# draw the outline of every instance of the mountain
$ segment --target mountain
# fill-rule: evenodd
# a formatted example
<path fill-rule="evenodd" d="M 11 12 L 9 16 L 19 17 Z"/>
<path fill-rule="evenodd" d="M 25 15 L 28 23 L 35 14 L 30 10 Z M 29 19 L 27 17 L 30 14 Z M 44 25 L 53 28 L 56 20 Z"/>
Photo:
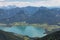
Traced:
<path fill-rule="evenodd" d="M 58 9 L 57 7 L 56 9 L 54 8 L 51 9 L 46 7 L 40 7 L 38 11 L 33 14 L 29 19 L 29 20 L 26 21 L 29 23 L 37 23 L 44 24 L 42 23 L 53 24 L 58 24 L 56 23 L 60 22 L 59 19 L 60 21 L 60 8 Z"/>
<path fill-rule="evenodd" d="M 42 40 L 60 40 L 60 31 L 55 31 L 57 32 L 54 32 L 45 36 L 40 39 Z"/>
<path fill-rule="evenodd" d="M 23 36 L 19 36 L 13 34 L 15 33 L 7 32 L 0 30 L 0 40 L 23 40 Z"/>
<path fill-rule="evenodd" d="M 17 14 L 15 13 L 18 13 L 20 9 L 21 8 L 17 8 L 7 9 L 2 9 L 1 7 L 0 12 L 0 19 L 8 18 L 13 16 Z"/>
<path fill-rule="evenodd" d="M 41 38 L 37 37 L 33 38 L 33 40 L 60 40 L 60 31 L 57 31 L 53 32 Z"/>
<path fill-rule="evenodd" d="M 0 23 L 5 23 L 9 24 L 7 23 L 20 22 L 24 22 L 24 21 L 28 23 L 32 23 L 30 24 L 35 23 L 33 24 L 37 23 L 42 24 L 46 23 L 52 25 L 60 25 L 60 24 L 57 23 L 60 23 L 60 8 L 54 8 L 40 7 L 30 7 L 32 6 L 23 7 L 19 8 L 21 7 L 16 7 L 12 6 L 14 7 L 9 6 L 8 8 L 10 9 L 5 8 L 7 9 L 3 8 L 0 8 Z"/>
<path fill-rule="evenodd" d="M 60 31 L 56 31 L 49 34 L 45 36 L 40 38 L 41 37 L 31 37 L 20 35 L 14 33 L 8 32 L 7 32 L 0 30 L 0 40 L 60 40 Z"/>
<path fill-rule="evenodd" d="M 27 17 L 27 15 L 23 12 L 25 11 L 18 9 L 20 10 L 16 9 L 15 11 L 13 10 L 14 11 L 10 10 L 9 13 L 9 14 L 6 18 L 0 19 L 1 24 L 2 23 L 8 23 L 6 24 L 14 22 L 19 22 L 26 21 Z"/>
<path fill-rule="evenodd" d="M 39 7 L 36 7 L 29 6 L 21 8 L 25 11 L 24 12 L 30 16 L 34 14 L 34 13 L 38 11 Z"/>
<path fill-rule="evenodd" d="M 5 7 L 0 9 L 2 9 L 2 12 L 0 12 L 1 13 L 0 16 L 1 14 L 0 19 L 0 23 L 8 23 L 6 24 L 13 22 L 18 22 L 25 21 L 29 18 L 28 17 L 35 13 L 38 9 L 37 7 L 29 7 L 31 6 L 21 8 L 17 7 L 12 8 L 14 7 L 10 8 L 10 5 L 8 8 L 10 9 L 7 9 L 7 6 L 5 10 Z"/>

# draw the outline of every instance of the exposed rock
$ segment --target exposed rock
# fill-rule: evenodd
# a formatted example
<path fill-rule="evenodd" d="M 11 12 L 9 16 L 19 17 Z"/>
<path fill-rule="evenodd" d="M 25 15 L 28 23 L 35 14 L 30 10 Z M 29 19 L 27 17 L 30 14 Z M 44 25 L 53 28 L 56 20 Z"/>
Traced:
<path fill-rule="evenodd" d="M 1 30 L 0 31 L 0 40 L 23 40 L 23 38 L 15 35 L 13 33 L 5 32 Z"/>
<path fill-rule="evenodd" d="M 57 32 L 54 32 L 45 36 L 46 37 L 42 37 L 41 40 L 60 40 L 60 31 L 55 31 Z"/>

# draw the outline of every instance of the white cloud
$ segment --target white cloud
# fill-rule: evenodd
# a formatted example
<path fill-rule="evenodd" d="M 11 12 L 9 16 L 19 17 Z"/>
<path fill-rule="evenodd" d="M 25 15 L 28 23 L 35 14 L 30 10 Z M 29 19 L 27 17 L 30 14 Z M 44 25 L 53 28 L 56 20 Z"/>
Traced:
<path fill-rule="evenodd" d="M 60 0 L 50 0 L 46 1 L 41 1 L 37 2 L 39 1 L 35 2 L 5 2 L 7 1 L 3 2 L 0 2 L 0 6 L 5 6 L 10 5 L 14 5 L 22 7 L 29 6 L 38 6 L 36 7 L 43 6 L 49 6 L 47 7 L 56 6 L 54 7 L 60 6 Z"/>
<path fill-rule="evenodd" d="M 32 4 L 29 2 L 0 2 L 0 6 L 3 6 L 14 5 L 22 7 L 23 6 L 28 6 Z"/>
<path fill-rule="evenodd" d="M 1 1 L 6 1 L 4 0 L 0 0 Z"/>
<path fill-rule="evenodd" d="M 59 7 L 60 5 L 60 0 L 47 0 L 49 1 L 45 1 L 35 2 L 32 4 L 35 6 L 45 6 L 52 7 L 50 6 Z"/>

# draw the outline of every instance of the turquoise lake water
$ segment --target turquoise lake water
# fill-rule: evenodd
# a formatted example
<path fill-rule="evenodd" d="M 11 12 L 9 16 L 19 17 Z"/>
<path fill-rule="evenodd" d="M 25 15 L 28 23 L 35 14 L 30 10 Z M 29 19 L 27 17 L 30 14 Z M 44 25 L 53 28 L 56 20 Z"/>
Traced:
<path fill-rule="evenodd" d="M 15 27 L 0 27 L 0 30 L 4 30 L 4 31 L 16 33 L 22 35 L 26 35 L 30 37 L 42 37 L 46 35 L 45 33 L 44 35 L 45 31 L 43 28 L 41 28 L 30 26 L 25 26 L 27 27 L 23 26 L 24 27 L 18 26 L 19 27 L 13 26 Z"/>

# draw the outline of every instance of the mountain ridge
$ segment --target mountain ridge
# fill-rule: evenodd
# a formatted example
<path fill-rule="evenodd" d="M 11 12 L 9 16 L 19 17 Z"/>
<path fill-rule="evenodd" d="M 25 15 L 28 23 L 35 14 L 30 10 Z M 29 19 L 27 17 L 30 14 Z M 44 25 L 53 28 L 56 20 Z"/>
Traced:
<path fill-rule="evenodd" d="M 3 24 L 4 22 L 6 23 L 6 22 L 9 22 L 9 23 L 12 22 L 13 23 L 13 21 L 15 22 L 21 22 L 22 21 L 22 22 L 24 21 L 28 23 L 39 23 L 39 24 L 42 24 L 42 23 L 53 24 L 55 25 L 55 24 L 58 24 L 60 22 L 59 20 L 60 20 L 59 16 L 60 17 L 60 8 L 47 8 L 47 7 L 31 7 L 31 6 L 28 6 L 28 7 L 22 7 L 23 8 L 15 7 L 11 9 L 6 10 L 6 9 L 2 9 L 2 8 L 0 9 L 0 20 L 2 22 L 3 21 Z M 17 19 L 15 21 L 13 19 Z M 12 17 L 15 17 L 15 18 Z M 22 20 L 20 21 L 20 20 Z M 22 15 L 21 15 L 22 14 Z M 19 16 L 18 15 L 19 15 Z M 25 17 L 24 17 L 25 16 Z M 19 18 L 20 17 L 20 18 Z M 4 19 L 4 20 L 3 19 Z M 10 21 L 11 20 L 11 21 Z M 19 20 L 19 21 L 18 20 Z M 6 22 L 5 21 L 6 21 Z"/>

